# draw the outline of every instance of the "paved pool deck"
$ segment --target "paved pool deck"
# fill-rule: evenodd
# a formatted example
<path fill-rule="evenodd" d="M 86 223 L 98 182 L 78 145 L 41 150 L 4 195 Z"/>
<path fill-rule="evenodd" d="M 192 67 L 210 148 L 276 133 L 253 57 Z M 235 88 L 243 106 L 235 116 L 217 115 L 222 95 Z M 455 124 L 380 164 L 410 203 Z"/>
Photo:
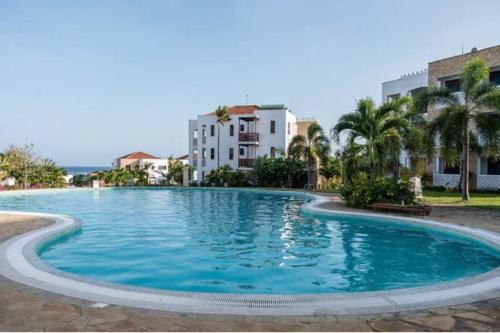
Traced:
<path fill-rule="evenodd" d="M 81 299 L 63 296 L 20 284 L 0 276 L 0 330 L 5 331 L 465 331 L 500 331 L 500 298 L 473 303 L 415 311 L 356 316 L 296 316 L 290 317 L 215 315 L 190 314 L 148 310 L 110 305 L 103 307 Z M 458 207 L 436 206 L 430 216 L 424 218 L 500 232 L 500 211 Z M 53 223 L 48 220 L 17 215 L 0 216 L 0 243 L 20 234 Z M 349 211 L 360 211 L 347 208 L 337 196 L 328 194 L 330 201 L 323 204 L 321 208 Z"/>

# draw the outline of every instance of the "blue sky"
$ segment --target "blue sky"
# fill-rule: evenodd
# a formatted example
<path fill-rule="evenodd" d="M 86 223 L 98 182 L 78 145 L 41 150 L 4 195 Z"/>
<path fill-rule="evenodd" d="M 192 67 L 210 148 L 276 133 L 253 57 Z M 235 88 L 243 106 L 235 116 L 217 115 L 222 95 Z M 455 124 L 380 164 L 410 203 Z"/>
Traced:
<path fill-rule="evenodd" d="M 16 1 L 2 0 L 0 7 L 0 150 L 10 144 L 34 143 L 39 154 L 52 158 L 62 165 L 108 165 L 114 157 L 138 150 L 163 156 L 187 154 L 187 121 L 198 114 L 211 111 L 219 105 L 244 104 L 246 93 L 254 104 L 285 103 L 298 117 L 317 117 L 328 130 L 341 114 L 352 111 L 357 99 L 369 96 L 380 102 L 381 82 L 397 78 L 402 74 L 424 69 L 429 61 L 458 54 L 474 47 L 482 48 L 500 44 L 500 1 L 261 1 Z"/>

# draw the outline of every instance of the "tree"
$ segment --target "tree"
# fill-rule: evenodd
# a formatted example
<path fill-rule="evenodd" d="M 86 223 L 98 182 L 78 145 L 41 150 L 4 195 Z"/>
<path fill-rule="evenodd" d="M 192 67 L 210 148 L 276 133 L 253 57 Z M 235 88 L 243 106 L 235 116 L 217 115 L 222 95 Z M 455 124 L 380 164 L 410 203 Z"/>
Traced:
<path fill-rule="evenodd" d="M 221 167 L 220 166 L 220 126 L 224 126 L 225 123 L 230 121 L 231 119 L 228 110 L 227 106 L 220 106 L 215 110 L 215 114 L 217 118 L 216 122 L 217 122 L 218 131 L 217 136 L 217 168 Z"/>
<path fill-rule="evenodd" d="M 322 161 L 322 164 L 319 171 L 321 175 L 325 177 L 328 180 L 334 177 L 335 176 L 341 176 L 342 165 L 340 160 L 332 156 L 328 156 L 327 158 Z"/>
<path fill-rule="evenodd" d="M 8 167 L 7 172 L 9 176 L 14 177 L 17 181 L 21 182 L 25 190 L 28 186 L 29 182 L 28 183 L 31 168 L 35 162 L 35 155 L 33 150 L 34 144 L 26 144 L 21 146 L 10 145 L 8 149 L 3 153 L 4 159 L 4 164 Z"/>
<path fill-rule="evenodd" d="M 425 132 L 426 120 L 420 111 L 415 108 L 412 97 L 404 96 L 388 102 L 388 106 L 393 112 L 395 117 L 400 117 L 399 127 L 397 129 L 400 134 L 388 142 L 390 154 L 392 161 L 392 170 L 394 177 L 394 181 L 398 182 L 400 178 L 400 165 L 399 160 L 402 150 L 405 150 L 410 158 L 412 167 L 415 167 L 417 160 L 425 154 L 424 133 Z"/>
<path fill-rule="evenodd" d="M 10 169 L 9 164 L 7 159 L 3 153 L 0 153 L 0 181 L 3 180 L 9 176 L 9 171 Z"/>
<path fill-rule="evenodd" d="M 169 160 L 168 174 L 164 174 L 165 177 L 169 180 L 173 181 L 178 184 L 182 184 L 183 182 L 183 175 L 184 169 L 186 165 L 180 161 L 175 159 L 172 157 L 170 157 Z M 194 171 L 193 167 L 189 165 L 187 165 L 188 171 L 188 175 L 189 179 L 192 179 Z"/>
<path fill-rule="evenodd" d="M 399 106 L 396 102 L 386 102 L 377 108 L 371 98 L 366 98 L 358 101 L 357 106 L 354 112 L 343 115 L 335 126 L 331 130 L 331 135 L 334 140 L 339 143 L 341 133 L 347 132 L 347 145 L 355 149 L 359 152 L 367 156 L 370 166 L 369 174 L 371 184 L 375 181 L 376 176 L 382 174 L 384 168 L 386 164 L 390 148 L 399 146 L 400 138 L 400 128 L 405 125 L 406 121 L 394 109 Z"/>
<path fill-rule="evenodd" d="M 430 123 L 428 134 L 428 142 L 433 145 L 439 133 L 440 153 L 446 163 L 455 161 L 461 164 L 462 192 L 463 200 L 470 200 L 469 187 L 469 159 L 471 143 L 471 130 L 474 124 L 484 141 L 485 153 L 498 152 L 500 126 L 499 122 L 488 116 L 485 112 L 489 111 L 500 115 L 500 89 L 488 81 L 489 69 L 484 59 L 477 57 L 468 61 L 465 65 L 460 76 L 462 92 L 457 94 L 444 87 L 431 87 L 419 97 L 417 104 L 420 110 L 426 111 L 428 106 L 439 106 L 441 109 L 438 116 Z M 459 157 L 455 156 L 458 149 L 460 152 Z"/>
<path fill-rule="evenodd" d="M 308 185 L 311 185 L 312 181 L 311 172 L 313 168 L 313 165 L 316 161 L 325 159 L 328 155 L 330 151 L 330 145 L 328 137 L 324 133 L 322 128 L 318 123 L 313 123 L 308 127 L 306 136 L 301 135 L 297 135 L 293 137 L 288 147 L 288 155 L 292 158 L 298 159 L 302 158 L 306 161 L 308 178 Z"/>
<path fill-rule="evenodd" d="M 57 166 L 56 163 L 49 159 L 40 159 L 31 165 L 28 180 L 30 184 L 37 184 L 41 185 L 45 187 L 61 187 L 65 185 L 65 181 L 64 177 L 66 173 L 65 169 Z"/>

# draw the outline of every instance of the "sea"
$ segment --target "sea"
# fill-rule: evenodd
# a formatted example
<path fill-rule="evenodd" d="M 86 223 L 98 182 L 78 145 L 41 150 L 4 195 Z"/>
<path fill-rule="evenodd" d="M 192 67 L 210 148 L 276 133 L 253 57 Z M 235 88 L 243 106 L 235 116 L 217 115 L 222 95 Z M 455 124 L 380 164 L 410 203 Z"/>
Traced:
<path fill-rule="evenodd" d="M 68 175 L 89 174 L 96 171 L 100 171 L 109 170 L 110 168 L 111 167 L 101 166 L 63 166 L 63 167 L 66 171 Z"/>

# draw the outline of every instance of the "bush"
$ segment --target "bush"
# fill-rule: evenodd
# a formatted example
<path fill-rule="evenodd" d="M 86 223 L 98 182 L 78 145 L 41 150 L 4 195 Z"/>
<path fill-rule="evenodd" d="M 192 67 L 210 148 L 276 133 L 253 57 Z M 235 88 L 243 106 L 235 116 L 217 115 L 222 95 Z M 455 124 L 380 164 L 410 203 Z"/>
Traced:
<path fill-rule="evenodd" d="M 269 158 L 266 156 L 256 158 L 254 169 L 250 176 L 254 180 L 256 185 L 263 187 L 279 187 L 302 188 L 307 182 L 307 172 L 305 164 L 303 161 L 296 159 L 291 159 L 279 157 L 273 158 Z"/>
<path fill-rule="evenodd" d="M 221 186 L 238 187 L 249 186 L 249 179 L 248 174 L 242 171 L 238 170 L 232 170 L 228 164 L 217 169 L 212 169 L 206 176 L 203 185 L 206 186 Z"/>
<path fill-rule="evenodd" d="M 340 195 L 346 202 L 349 207 L 365 207 L 369 204 L 374 203 L 396 203 L 415 204 L 416 199 L 410 183 L 406 181 L 401 181 L 396 184 L 392 179 L 382 177 L 376 179 L 374 183 L 370 184 L 366 178 L 359 178 L 350 184 L 340 186 Z"/>

